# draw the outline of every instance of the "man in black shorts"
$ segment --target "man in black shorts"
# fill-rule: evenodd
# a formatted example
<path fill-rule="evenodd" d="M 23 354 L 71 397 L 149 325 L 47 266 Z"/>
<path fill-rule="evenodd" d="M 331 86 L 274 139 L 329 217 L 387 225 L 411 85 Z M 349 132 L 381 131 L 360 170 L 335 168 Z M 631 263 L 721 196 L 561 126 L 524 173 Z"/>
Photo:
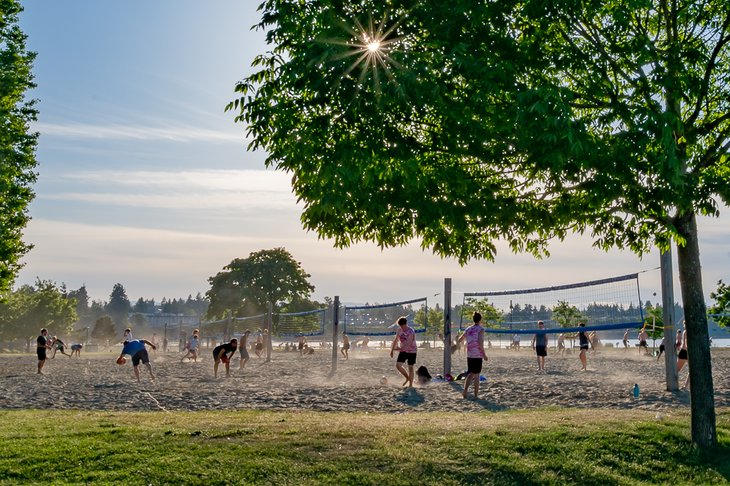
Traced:
<path fill-rule="evenodd" d="M 49 346 L 49 342 L 47 337 L 48 333 L 47 329 L 42 328 L 39 335 L 37 339 L 37 358 L 38 356 L 37 374 L 43 374 L 42 369 L 45 363 L 46 359 L 46 352 Z"/>
<path fill-rule="evenodd" d="M 535 351 L 537 356 L 538 368 L 538 372 L 545 372 L 545 358 L 547 355 L 547 333 L 537 333 L 533 336 L 532 343 L 532 347 Z M 544 323 L 541 319 L 538 323 L 538 329 L 543 330 L 544 328 Z"/>

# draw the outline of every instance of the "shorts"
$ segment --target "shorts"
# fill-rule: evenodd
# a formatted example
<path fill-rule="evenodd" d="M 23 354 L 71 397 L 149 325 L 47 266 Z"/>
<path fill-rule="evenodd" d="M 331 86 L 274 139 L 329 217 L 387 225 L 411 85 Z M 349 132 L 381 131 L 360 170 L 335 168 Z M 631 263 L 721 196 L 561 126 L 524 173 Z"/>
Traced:
<path fill-rule="evenodd" d="M 299 343 L 298 346 L 298 350 L 301 351 L 303 349 L 304 345 L 303 343 Z"/>
<path fill-rule="evenodd" d="M 664 344 L 660 344 L 659 351 L 660 349 L 660 354 L 664 352 L 665 350 L 665 346 Z"/>
<path fill-rule="evenodd" d="M 536 355 L 542 357 L 548 356 L 547 355 L 547 347 L 545 346 L 537 346 L 535 347 Z"/>
<path fill-rule="evenodd" d="M 249 359 L 250 357 L 249 353 L 248 352 L 245 348 L 246 347 L 241 347 L 240 350 L 241 359 Z"/>
<path fill-rule="evenodd" d="M 41 361 L 47 360 L 46 359 L 47 357 L 46 352 L 46 348 L 37 347 L 37 352 L 38 360 Z"/>
<path fill-rule="evenodd" d="M 143 349 L 139 351 L 133 356 L 132 357 L 132 364 L 137 367 L 140 363 L 140 361 L 144 364 L 148 364 L 149 362 L 149 358 L 148 353 L 146 349 Z"/>
<path fill-rule="evenodd" d="M 255 348 L 257 350 L 263 350 L 263 344 L 261 343 L 256 343 Z"/>
<path fill-rule="evenodd" d="M 648 347 L 647 342 L 646 340 L 642 340 L 641 342 L 640 340 L 639 347 Z"/>
<path fill-rule="evenodd" d="M 407 362 L 408 365 L 412 366 L 415 364 L 416 360 L 417 353 L 412 353 L 404 352 L 400 351 L 397 357 L 397 361 L 398 363 L 402 363 Z"/>
<path fill-rule="evenodd" d="M 581 344 L 580 347 L 581 350 L 585 350 L 589 349 L 589 345 L 587 344 Z"/>
<path fill-rule="evenodd" d="M 688 354 L 686 349 L 680 349 L 678 355 L 678 359 L 685 360 L 689 359 L 688 358 Z"/>
<path fill-rule="evenodd" d="M 345 344 L 344 346 L 343 344 L 343 348 L 344 350 L 348 350 L 350 349 L 350 345 L 349 344 Z"/>
<path fill-rule="evenodd" d="M 477 374 L 481 373 L 483 365 L 483 358 L 471 358 L 467 357 L 467 365 L 468 373 Z"/>
<path fill-rule="evenodd" d="M 82 349 L 82 346 L 78 344 L 74 344 L 76 345 L 72 345 L 71 348 L 72 351 L 76 351 Z"/>

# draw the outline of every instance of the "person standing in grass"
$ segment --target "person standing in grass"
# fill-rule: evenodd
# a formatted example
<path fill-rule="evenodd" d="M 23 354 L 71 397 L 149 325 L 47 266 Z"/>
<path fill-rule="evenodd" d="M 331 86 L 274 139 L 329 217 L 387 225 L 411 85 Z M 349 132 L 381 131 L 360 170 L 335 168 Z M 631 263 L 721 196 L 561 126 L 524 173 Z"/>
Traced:
<path fill-rule="evenodd" d="M 547 333 L 536 333 L 533 337 L 531 342 L 533 350 L 535 350 L 537 356 L 538 368 L 538 372 L 545 372 L 545 358 L 547 355 Z M 538 329 L 544 330 L 544 323 L 541 319 L 538 323 Z"/>
<path fill-rule="evenodd" d="M 40 331 L 40 334 L 37 339 L 37 355 L 38 359 L 37 370 L 37 374 L 43 374 L 42 369 L 44 365 L 47 358 L 47 350 L 49 347 L 48 332 L 46 328 L 42 328 Z"/>
<path fill-rule="evenodd" d="M 392 342 L 390 356 L 392 358 L 396 349 L 399 351 L 396 363 L 396 369 L 406 378 L 402 386 L 406 386 L 413 387 L 414 373 L 414 367 L 417 355 L 417 345 L 415 335 L 415 330 L 408 325 L 406 317 L 400 317 L 397 322 L 399 326 L 395 337 Z M 408 371 L 403 367 L 406 362 L 408 365 Z"/>
<path fill-rule="evenodd" d="M 221 344 L 214 348 L 213 353 L 214 361 L 214 377 L 217 378 L 219 363 L 223 362 L 226 369 L 226 377 L 230 377 L 230 359 L 236 351 L 238 346 L 238 340 L 233 338 L 227 343 Z"/>
<path fill-rule="evenodd" d="M 458 343 L 466 342 L 467 364 L 467 374 L 462 395 L 467 399 L 469 386 L 473 383 L 474 399 L 478 398 L 480 379 L 480 374 L 482 370 L 484 360 L 488 360 L 484 347 L 484 328 L 481 326 L 482 316 L 479 312 L 473 312 L 473 324 L 465 330 L 459 338 Z"/>

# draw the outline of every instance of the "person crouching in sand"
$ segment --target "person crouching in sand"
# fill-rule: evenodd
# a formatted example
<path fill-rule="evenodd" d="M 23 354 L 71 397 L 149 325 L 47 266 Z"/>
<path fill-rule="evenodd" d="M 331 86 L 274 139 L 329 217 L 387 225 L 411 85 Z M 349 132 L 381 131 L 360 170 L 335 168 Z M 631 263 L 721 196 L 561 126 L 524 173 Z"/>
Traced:
<path fill-rule="evenodd" d="M 392 358 L 396 349 L 399 351 L 396 363 L 396 369 L 406 378 L 402 386 L 406 386 L 413 387 L 414 373 L 414 367 L 417 355 L 417 346 L 414 329 L 408 326 L 406 317 L 400 317 L 397 322 L 399 327 L 391 346 L 390 357 Z M 404 365 L 407 361 L 408 367 L 408 371 L 405 370 Z"/>
<path fill-rule="evenodd" d="M 225 343 L 217 346 L 213 351 L 213 356 L 215 361 L 214 366 L 214 377 L 217 378 L 219 363 L 223 362 L 226 369 L 226 377 L 230 377 L 230 357 L 236 352 L 238 343 L 237 339 L 232 338 L 229 343 Z"/>
<path fill-rule="evenodd" d="M 118 364 L 122 365 L 126 363 L 124 355 L 131 355 L 133 367 L 137 381 L 140 382 L 139 363 L 143 363 L 146 367 L 153 381 L 155 378 L 149 360 L 149 356 L 147 351 L 145 345 L 150 345 L 152 349 L 156 349 L 156 346 L 147 340 L 142 339 L 140 340 L 136 340 L 126 341 L 122 350 L 117 360 Z"/>
<path fill-rule="evenodd" d="M 459 342 L 466 341 L 467 363 L 467 373 L 462 396 L 467 399 L 469 386 L 473 381 L 474 399 L 478 398 L 480 378 L 484 360 L 488 360 L 484 347 L 484 330 L 481 325 L 482 315 L 478 312 L 473 312 L 473 324 L 468 328 L 464 332 L 459 338 Z"/>

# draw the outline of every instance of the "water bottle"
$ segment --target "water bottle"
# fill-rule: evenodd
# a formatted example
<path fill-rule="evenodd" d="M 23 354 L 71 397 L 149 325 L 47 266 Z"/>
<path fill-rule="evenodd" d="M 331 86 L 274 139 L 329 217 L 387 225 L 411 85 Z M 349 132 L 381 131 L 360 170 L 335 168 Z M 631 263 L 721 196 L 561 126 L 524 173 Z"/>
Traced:
<path fill-rule="evenodd" d="M 635 399 L 639 399 L 640 389 L 638 384 L 634 384 L 633 391 L 633 395 Z"/>

